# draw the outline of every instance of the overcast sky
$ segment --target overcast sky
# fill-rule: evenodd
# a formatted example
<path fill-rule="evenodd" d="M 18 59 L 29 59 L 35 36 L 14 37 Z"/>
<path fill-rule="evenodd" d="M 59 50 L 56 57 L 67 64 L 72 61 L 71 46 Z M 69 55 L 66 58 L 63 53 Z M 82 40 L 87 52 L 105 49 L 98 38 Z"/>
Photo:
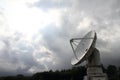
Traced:
<path fill-rule="evenodd" d="M 39 72 L 52 69 L 54 70 L 59 69 L 65 69 L 70 68 L 72 67 L 70 62 L 73 55 L 73 54 L 69 41 L 72 38 L 77 38 L 82 37 L 88 32 L 91 30 L 95 30 L 97 33 L 98 38 L 97 41 L 96 46 L 99 50 L 101 54 L 101 62 L 105 65 L 113 64 L 116 65 L 120 66 L 120 0 L 0 0 L 0 76 L 3 75 L 7 75 L 26 74 Z"/>

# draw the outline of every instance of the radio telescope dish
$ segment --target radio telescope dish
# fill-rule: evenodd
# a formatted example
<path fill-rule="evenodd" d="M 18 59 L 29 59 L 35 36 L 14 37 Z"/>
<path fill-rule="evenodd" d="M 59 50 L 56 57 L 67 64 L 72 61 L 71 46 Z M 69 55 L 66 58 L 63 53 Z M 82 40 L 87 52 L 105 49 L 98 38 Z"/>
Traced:
<path fill-rule="evenodd" d="M 99 50 L 95 47 L 97 36 L 95 31 L 91 31 L 89 32 L 82 38 L 74 38 L 70 40 L 70 43 L 74 53 L 74 57 L 72 58 L 71 63 L 73 65 L 77 65 L 83 62 L 83 61 L 87 61 L 88 62 L 87 65 L 88 63 L 87 68 L 87 77 L 86 75 L 84 80 L 107 80 L 107 75 L 104 73 L 103 73 L 100 61 L 100 55 Z M 74 43 L 78 41 L 79 41 L 81 41 L 77 43 L 79 44 Z"/>
<path fill-rule="evenodd" d="M 88 59 L 88 58 L 91 54 L 93 49 L 94 49 L 96 41 L 96 37 L 97 39 L 95 31 L 91 31 L 89 32 L 82 38 L 74 38 L 70 40 L 71 45 L 75 56 L 72 58 L 71 63 L 72 65 L 76 65 L 79 64 Z M 77 40 L 81 40 L 78 44 L 78 46 L 77 44 L 75 49 L 74 46 L 73 47 L 75 41 Z"/>

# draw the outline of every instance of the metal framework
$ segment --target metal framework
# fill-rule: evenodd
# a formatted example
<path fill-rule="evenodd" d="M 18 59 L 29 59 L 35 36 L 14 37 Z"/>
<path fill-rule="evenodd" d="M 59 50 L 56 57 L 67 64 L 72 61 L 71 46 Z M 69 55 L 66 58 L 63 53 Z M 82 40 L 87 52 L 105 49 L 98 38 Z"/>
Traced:
<path fill-rule="evenodd" d="M 74 45 L 77 46 L 77 44 L 75 44 L 75 42 L 79 44 L 80 43 L 76 41 L 81 41 L 81 39 L 95 39 L 93 38 L 73 38 L 70 40 L 70 44 L 72 48 L 74 54 L 76 58 L 77 59 L 78 59 L 76 53 L 75 55 L 75 50 Z"/>

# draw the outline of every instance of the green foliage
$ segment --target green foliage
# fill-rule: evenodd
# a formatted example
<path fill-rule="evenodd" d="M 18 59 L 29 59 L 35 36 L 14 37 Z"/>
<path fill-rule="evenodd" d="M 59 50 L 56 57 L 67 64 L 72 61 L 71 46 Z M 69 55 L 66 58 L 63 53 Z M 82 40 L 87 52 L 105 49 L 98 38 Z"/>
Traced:
<path fill-rule="evenodd" d="M 20 74 L 16 76 L 12 76 L 0 77 L 0 80 L 83 80 L 83 78 L 86 74 L 86 68 L 84 66 L 80 66 L 78 67 L 73 67 L 72 69 L 64 70 L 59 71 L 59 70 L 54 71 L 50 70 L 50 71 L 41 72 L 33 74 L 33 76 L 29 77 L 23 76 L 25 75 Z M 120 80 L 120 66 L 118 69 L 116 66 L 112 65 L 110 65 L 106 68 L 102 65 L 103 72 L 107 73 L 108 77 L 109 80 Z"/>
<path fill-rule="evenodd" d="M 107 68 L 107 73 L 109 80 L 120 80 L 118 78 L 118 74 L 117 67 L 113 65 L 109 65 Z"/>
<path fill-rule="evenodd" d="M 54 72 L 50 70 L 51 71 L 47 72 L 37 73 L 32 76 L 32 80 L 40 80 L 38 79 L 43 80 L 72 80 L 70 79 L 75 80 L 79 80 L 77 79 L 82 80 L 83 80 L 84 75 L 86 75 L 86 68 L 82 66 L 78 67 L 74 67 L 71 69 L 58 71 L 58 70 Z"/>
<path fill-rule="evenodd" d="M 10 76 L 4 77 L 0 77 L 0 80 L 31 80 L 31 77 L 26 77 L 22 75 L 18 75 L 16 76 Z"/>

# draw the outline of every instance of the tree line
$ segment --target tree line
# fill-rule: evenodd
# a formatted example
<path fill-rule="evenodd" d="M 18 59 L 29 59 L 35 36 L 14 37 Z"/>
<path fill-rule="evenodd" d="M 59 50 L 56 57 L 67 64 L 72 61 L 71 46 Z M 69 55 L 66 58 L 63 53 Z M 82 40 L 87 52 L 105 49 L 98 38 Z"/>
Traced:
<path fill-rule="evenodd" d="M 83 80 L 85 75 L 87 75 L 86 71 L 86 67 L 84 66 L 80 66 L 78 67 L 73 67 L 72 69 L 62 70 L 59 71 L 59 70 L 54 71 L 50 70 L 51 71 L 38 72 L 34 74 L 31 76 L 25 76 L 21 74 L 20 74 L 16 76 L 12 76 L 0 77 L 0 80 Z M 106 68 L 103 66 L 102 65 L 103 71 L 103 72 L 107 74 L 108 76 L 108 80 L 120 80 L 120 67 L 116 67 L 115 65 L 110 65 Z"/>

